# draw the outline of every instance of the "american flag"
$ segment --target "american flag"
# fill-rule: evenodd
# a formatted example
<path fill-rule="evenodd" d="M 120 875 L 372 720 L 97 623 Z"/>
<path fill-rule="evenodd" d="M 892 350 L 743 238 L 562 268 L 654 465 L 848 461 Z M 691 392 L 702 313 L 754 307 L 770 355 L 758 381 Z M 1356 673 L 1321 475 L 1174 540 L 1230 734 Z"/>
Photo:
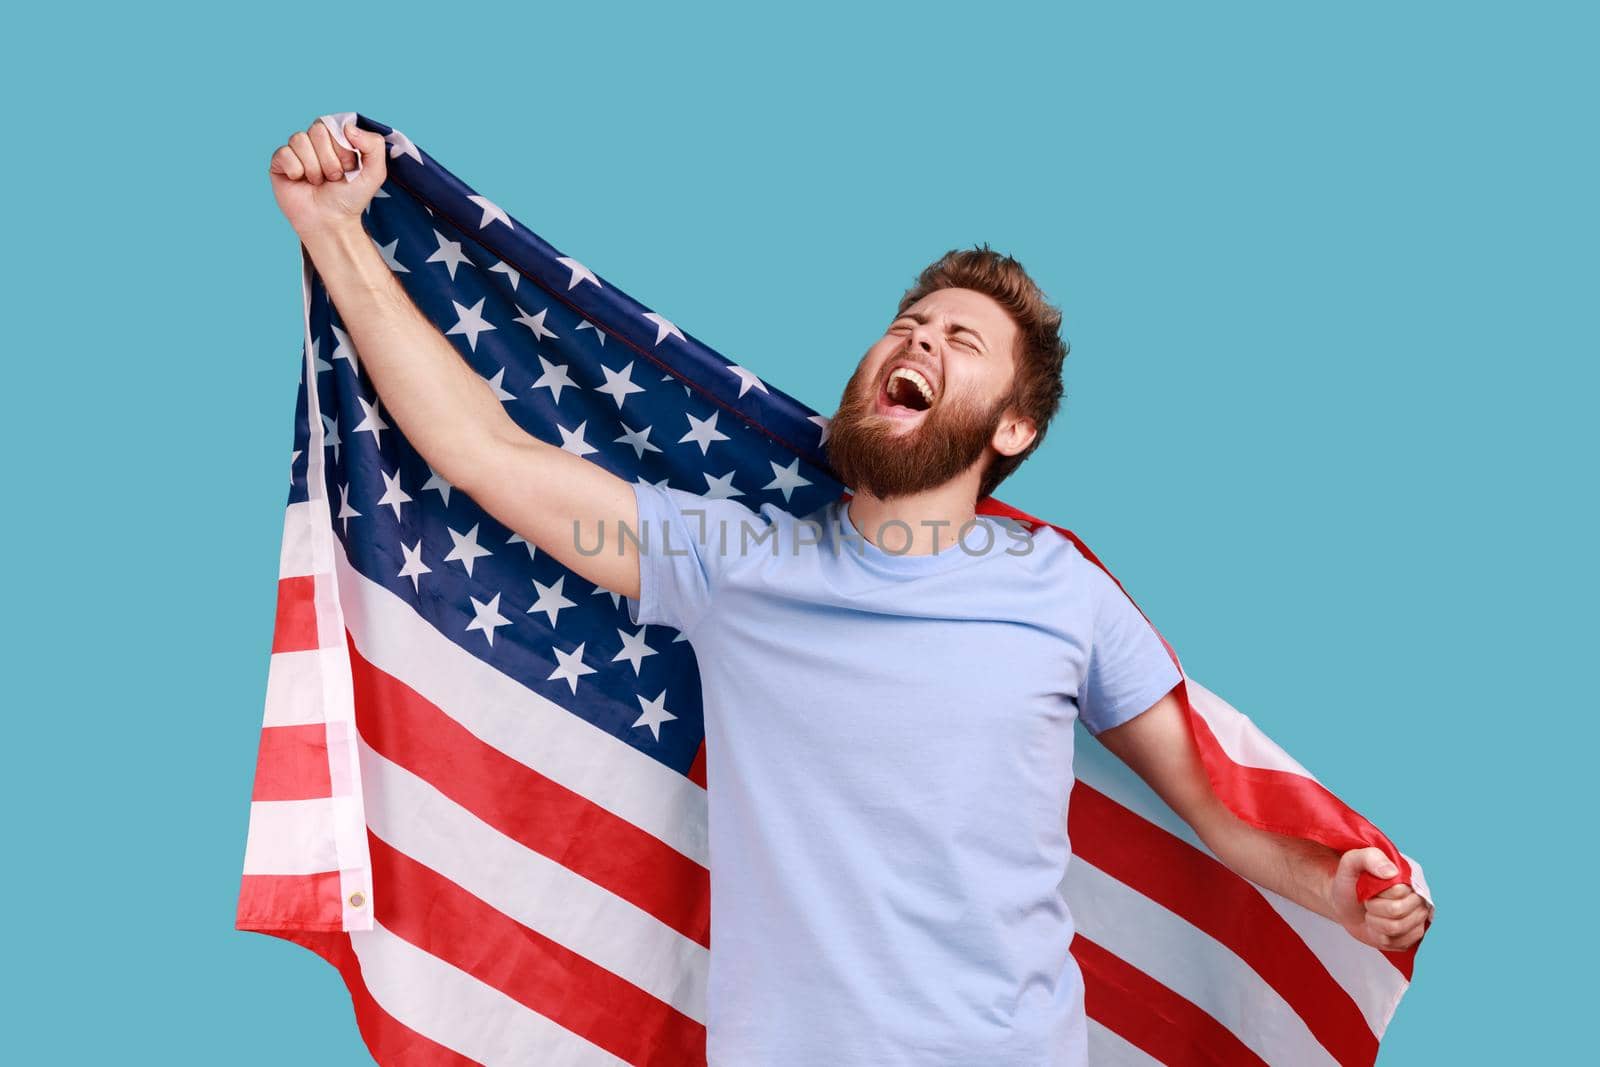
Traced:
<path fill-rule="evenodd" d="M 705 775 L 699 675 L 691 646 L 664 626 L 632 626 L 620 596 L 586 582 L 516 535 L 435 473 L 392 423 L 302 248 L 305 335 L 269 674 L 236 925 L 304 944 L 341 970 L 365 1044 L 380 1063 L 704 1064 L 705 980 L 710 947 Z M 322 117 L 341 144 L 348 119 L 387 138 L 389 176 L 366 214 L 366 229 L 409 296 L 493 389 L 523 429 L 626 478 L 807 514 L 845 491 L 823 458 L 828 420 L 711 349 L 543 240 L 438 164 L 399 131 L 351 112 Z M 1080 931 L 1071 949 L 1084 974 L 1092 1061 L 1097 1064 L 1370 1064 L 1412 973 L 1416 947 L 1392 954 L 1362 945 L 1334 923 L 1231 873 L 1142 781 L 1081 735 L 1068 821 L 1073 855 L 1061 887 Z M 1213 786 L 1237 815 L 1256 825 L 1344 849 L 1377 844 L 1400 868 L 1385 882 L 1364 875 L 1363 896 L 1406 881 L 1431 901 L 1420 867 L 1221 698 L 1186 676 L 1178 689 Z M 1058 531 L 1104 567 L 1076 536 L 990 498 L 978 510 Z"/>

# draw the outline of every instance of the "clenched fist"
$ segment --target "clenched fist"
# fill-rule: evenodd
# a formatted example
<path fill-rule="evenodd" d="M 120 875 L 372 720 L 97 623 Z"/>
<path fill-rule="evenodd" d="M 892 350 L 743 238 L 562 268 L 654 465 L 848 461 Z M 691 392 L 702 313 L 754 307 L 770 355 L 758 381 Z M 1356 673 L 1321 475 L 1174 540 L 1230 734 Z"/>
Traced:
<path fill-rule="evenodd" d="M 1421 938 L 1434 909 L 1410 886 L 1403 883 L 1392 886 L 1363 902 L 1358 899 L 1357 880 L 1365 871 L 1383 879 L 1394 876 L 1397 870 L 1381 849 L 1373 847 L 1349 850 L 1341 856 L 1332 884 L 1332 903 L 1335 917 L 1352 936 L 1366 944 L 1387 951 L 1398 951 L 1409 947 Z"/>
<path fill-rule="evenodd" d="M 386 177 L 385 139 L 379 134 L 361 129 L 353 122 L 345 123 L 344 134 L 358 152 L 352 152 L 336 143 L 325 123 L 319 118 L 304 131 L 297 131 L 271 155 L 268 172 L 279 208 L 302 239 L 330 230 L 360 224 L 361 215 Z M 359 152 L 360 173 L 345 179 L 345 172 L 357 169 Z"/>

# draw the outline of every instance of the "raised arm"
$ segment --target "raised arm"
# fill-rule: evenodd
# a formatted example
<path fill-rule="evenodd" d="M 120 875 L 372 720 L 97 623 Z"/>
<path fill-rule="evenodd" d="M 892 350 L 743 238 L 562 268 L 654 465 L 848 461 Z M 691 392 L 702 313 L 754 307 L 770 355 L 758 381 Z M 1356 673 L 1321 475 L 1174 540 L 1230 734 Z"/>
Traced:
<path fill-rule="evenodd" d="M 489 386 L 418 309 L 395 278 L 363 226 L 362 213 L 387 174 L 383 138 L 348 123 L 344 133 L 361 153 L 361 174 L 347 183 L 342 174 L 356 167 L 356 155 L 338 145 L 319 119 L 275 151 L 269 169 L 275 197 L 314 263 L 387 413 L 436 473 L 465 492 L 495 518 L 586 579 L 631 598 L 639 595 L 639 552 L 630 540 L 618 538 L 618 523 L 638 524 L 631 484 L 603 468 L 524 432 L 509 416 Z M 602 522 L 605 550 L 592 552 Z M 592 555 L 578 552 L 577 528 Z"/>

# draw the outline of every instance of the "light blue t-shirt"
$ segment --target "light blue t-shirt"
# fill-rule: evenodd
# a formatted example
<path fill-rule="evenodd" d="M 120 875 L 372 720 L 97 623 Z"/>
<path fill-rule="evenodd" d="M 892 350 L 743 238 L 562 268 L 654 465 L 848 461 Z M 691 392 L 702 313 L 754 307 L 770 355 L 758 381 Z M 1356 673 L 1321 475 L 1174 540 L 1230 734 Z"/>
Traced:
<path fill-rule="evenodd" d="M 1075 925 L 1059 889 L 1068 861 L 1067 804 L 1073 782 L 1074 718 L 1096 733 L 1146 710 L 1178 682 L 1179 673 L 1152 628 L 1110 578 L 1056 531 L 982 516 L 961 541 L 936 554 L 895 554 L 910 531 L 889 527 L 875 546 L 855 530 L 843 496 L 805 517 L 638 483 L 641 594 L 626 601 L 634 623 L 674 626 L 690 640 L 700 669 L 706 734 L 712 942 L 706 1006 L 708 1067 L 1084 1067 L 1087 1052 L 1082 977 L 1069 951 Z"/>

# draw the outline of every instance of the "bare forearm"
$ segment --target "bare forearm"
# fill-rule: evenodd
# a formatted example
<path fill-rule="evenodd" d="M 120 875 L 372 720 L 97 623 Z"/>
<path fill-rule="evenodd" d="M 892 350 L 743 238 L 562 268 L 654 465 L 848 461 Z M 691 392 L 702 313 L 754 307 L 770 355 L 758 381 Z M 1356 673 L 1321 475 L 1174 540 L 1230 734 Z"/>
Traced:
<path fill-rule="evenodd" d="M 357 222 L 302 239 L 355 347 L 361 366 L 376 388 L 384 412 L 435 471 L 454 484 L 464 485 L 478 458 L 475 442 L 514 426 L 488 385 L 465 361 L 446 338 L 419 310 L 401 287 L 363 227 Z"/>
<path fill-rule="evenodd" d="M 1336 849 L 1310 841 L 1254 828 L 1230 815 L 1227 828 L 1209 833 L 1208 847 L 1234 872 L 1326 917 L 1333 918 L 1332 885 L 1340 854 Z"/>

